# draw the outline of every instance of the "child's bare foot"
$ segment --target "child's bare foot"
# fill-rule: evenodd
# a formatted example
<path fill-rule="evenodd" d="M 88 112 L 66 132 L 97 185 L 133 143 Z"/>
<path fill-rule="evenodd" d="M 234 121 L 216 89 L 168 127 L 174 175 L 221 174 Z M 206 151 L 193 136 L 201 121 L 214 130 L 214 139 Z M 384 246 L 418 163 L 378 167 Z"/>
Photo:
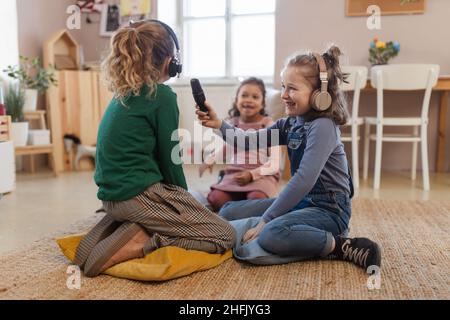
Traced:
<path fill-rule="evenodd" d="M 124 222 L 121 226 L 116 229 L 111 235 L 100 242 L 95 246 L 86 262 L 84 270 L 84 274 L 89 277 L 93 277 L 96 276 L 108 268 L 118 263 L 135 258 L 139 258 L 144 256 L 143 247 L 150 239 L 150 237 L 140 225 L 130 222 Z"/>
<path fill-rule="evenodd" d="M 119 263 L 129 260 L 144 257 L 143 248 L 144 246 L 151 238 L 145 231 L 141 230 L 127 243 L 109 259 L 101 269 L 101 272 Z"/>

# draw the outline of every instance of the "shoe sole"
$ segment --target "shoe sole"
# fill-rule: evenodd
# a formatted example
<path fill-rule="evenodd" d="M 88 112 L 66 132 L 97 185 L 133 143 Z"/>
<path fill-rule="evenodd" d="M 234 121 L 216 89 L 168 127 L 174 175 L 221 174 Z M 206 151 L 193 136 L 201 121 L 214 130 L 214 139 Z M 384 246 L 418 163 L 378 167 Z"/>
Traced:
<path fill-rule="evenodd" d="M 87 260 L 85 265 L 84 272 L 85 276 L 90 277 L 94 277 L 98 275 L 103 272 L 102 268 L 110 258 L 131 240 L 138 232 L 143 230 L 138 224 L 130 222 L 125 222 L 115 230 L 110 236 L 98 243 L 92 251 Z"/>
<path fill-rule="evenodd" d="M 122 223 L 113 219 L 108 216 L 106 216 L 98 222 L 88 233 L 82 240 L 77 248 L 75 258 L 73 263 L 81 268 L 83 268 L 89 256 L 93 249 L 98 243 L 112 234 Z"/>

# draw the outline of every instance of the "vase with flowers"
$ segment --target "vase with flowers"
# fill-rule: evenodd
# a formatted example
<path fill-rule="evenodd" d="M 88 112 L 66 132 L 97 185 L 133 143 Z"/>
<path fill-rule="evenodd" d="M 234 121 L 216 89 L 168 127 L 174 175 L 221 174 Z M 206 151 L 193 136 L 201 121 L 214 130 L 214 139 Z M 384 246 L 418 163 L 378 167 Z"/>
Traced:
<path fill-rule="evenodd" d="M 388 63 L 390 59 L 398 55 L 400 49 L 400 45 L 398 41 L 392 41 L 386 42 L 380 41 L 377 37 L 370 43 L 369 54 L 369 60 L 372 65 L 383 65 Z"/>

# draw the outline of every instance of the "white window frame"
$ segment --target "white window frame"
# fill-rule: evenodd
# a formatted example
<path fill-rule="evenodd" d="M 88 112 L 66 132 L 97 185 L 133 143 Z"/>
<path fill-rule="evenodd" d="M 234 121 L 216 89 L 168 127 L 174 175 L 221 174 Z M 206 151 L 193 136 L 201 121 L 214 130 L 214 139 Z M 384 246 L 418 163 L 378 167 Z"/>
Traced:
<path fill-rule="evenodd" d="M 225 46 L 226 50 L 225 61 L 225 77 L 200 77 L 202 83 L 210 85 L 235 85 L 243 79 L 232 75 L 232 50 L 231 45 L 232 41 L 231 37 L 232 31 L 232 26 L 231 22 L 234 17 L 253 17 L 274 15 L 274 21 L 276 18 L 276 0 L 275 0 L 275 9 L 273 13 L 238 14 L 231 14 L 231 0 L 226 0 L 225 19 L 225 24 L 226 28 L 225 35 Z M 181 57 L 183 64 L 184 34 L 184 25 L 186 21 L 198 20 L 216 18 L 223 18 L 224 16 L 189 17 L 184 16 L 184 0 L 176 0 L 176 23 L 175 27 L 181 50 Z M 186 85 L 189 83 L 189 79 L 182 74 L 180 78 L 172 80 L 172 85 Z M 274 80 L 274 74 L 271 76 L 258 76 L 264 81 L 266 85 L 272 85 Z"/>

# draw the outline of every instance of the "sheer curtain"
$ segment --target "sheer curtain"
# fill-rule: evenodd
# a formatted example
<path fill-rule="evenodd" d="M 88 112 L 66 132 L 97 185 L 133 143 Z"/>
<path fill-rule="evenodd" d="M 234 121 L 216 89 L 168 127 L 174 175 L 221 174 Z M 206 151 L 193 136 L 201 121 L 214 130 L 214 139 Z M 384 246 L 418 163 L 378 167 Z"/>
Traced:
<path fill-rule="evenodd" d="M 8 65 L 13 65 L 18 64 L 18 38 L 17 17 L 17 13 L 16 0 L 1 0 L 0 3 L 0 73 L 0 81 L 7 79 L 7 75 L 2 72 Z"/>

